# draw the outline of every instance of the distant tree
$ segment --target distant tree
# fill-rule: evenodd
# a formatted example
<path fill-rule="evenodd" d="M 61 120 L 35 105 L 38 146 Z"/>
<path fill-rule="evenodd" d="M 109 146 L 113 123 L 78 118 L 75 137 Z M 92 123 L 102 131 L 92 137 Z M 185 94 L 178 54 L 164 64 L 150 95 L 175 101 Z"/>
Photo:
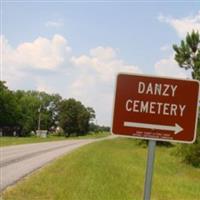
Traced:
<path fill-rule="evenodd" d="M 35 131 L 37 129 L 38 115 L 38 109 L 40 105 L 40 102 L 38 98 L 34 96 L 33 96 L 31 92 L 19 91 L 18 90 L 15 94 L 17 98 L 17 100 L 20 110 L 20 116 L 18 121 L 21 127 L 21 134 L 22 136 L 26 136 L 30 135 L 31 131 Z"/>
<path fill-rule="evenodd" d="M 8 90 L 8 87 L 6 86 L 6 82 L 4 81 L 0 81 L 0 91 Z"/>
<path fill-rule="evenodd" d="M 195 79 L 200 80 L 200 36 L 198 31 L 192 31 L 192 33 L 190 34 L 188 33 L 185 40 L 182 40 L 180 46 L 176 45 L 173 45 L 173 48 L 175 52 L 175 59 L 178 63 L 180 67 L 186 69 L 191 69 L 192 71 L 192 75 L 193 79 Z"/>
<path fill-rule="evenodd" d="M 89 107 L 86 108 L 88 113 L 89 113 L 90 117 L 91 122 L 94 118 L 95 120 L 96 115 L 95 114 L 95 110 L 93 108 Z"/>
<path fill-rule="evenodd" d="M 57 94 L 53 94 L 51 95 L 44 92 L 36 92 L 35 97 L 36 95 L 38 99 L 39 97 L 40 102 L 40 106 L 41 122 L 41 129 L 45 129 L 49 130 L 52 126 L 56 126 L 56 122 L 58 122 L 58 111 L 59 105 L 61 101 L 61 96 Z"/>
<path fill-rule="evenodd" d="M 87 108 L 79 101 L 74 100 L 76 99 L 71 98 L 67 100 L 63 100 L 60 105 L 59 114 L 59 123 L 65 132 L 67 136 L 70 136 L 71 134 L 82 135 L 86 134 L 88 132 L 89 128 L 89 122 L 95 115 L 94 110 L 91 108 Z"/>
<path fill-rule="evenodd" d="M 110 127 L 106 126 L 101 126 L 96 124 L 92 122 L 91 122 L 89 126 L 89 131 L 92 132 L 109 132 L 110 131 Z"/>
<path fill-rule="evenodd" d="M 15 91 L 10 91 L 4 82 L 0 81 L 0 128 L 3 126 L 7 126 L 9 127 L 16 126 L 20 127 L 22 137 L 30 135 L 31 131 L 36 131 L 38 128 L 38 123 L 40 120 L 40 129 L 52 130 L 52 127 L 56 127 L 59 123 L 67 135 L 71 135 L 73 133 L 77 135 L 82 135 L 86 134 L 89 130 L 89 124 L 95 117 L 95 112 L 93 108 L 89 107 L 85 107 L 81 102 L 74 99 L 62 100 L 61 96 L 57 94 L 53 94 L 51 95 L 44 92 L 32 91 L 25 91 L 21 90 Z"/>
<path fill-rule="evenodd" d="M 5 82 L 1 81 L 0 82 L 0 125 L 1 127 L 6 126 L 14 126 L 18 125 L 19 112 L 19 108 L 17 104 L 16 98 L 13 92 L 9 90 L 5 84 Z"/>
<path fill-rule="evenodd" d="M 180 46 L 174 45 L 173 44 L 173 48 L 175 52 L 175 59 L 178 63 L 181 68 L 187 69 L 191 69 L 192 71 L 192 78 L 195 79 L 200 80 L 200 36 L 198 31 L 192 31 L 192 34 L 188 33 L 185 39 L 186 40 L 182 40 Z M 194 144 L 188 145 L 180 145 L 178 149 L 178 152 L 183 158 L 186 162 L 192 164 L 192 165 L 200 167 L 200 119 L 198 125 L 197 138 Z"/>
<path fill-rule="evenodd" d="M 50 95 L 44 92 L 32 91 L 23 91 L 19 90 L 15 92 L 15 97 L 16 95 L 18 106 L 19 104 L 20 112 L 19 123 L 22 129 L 22 135 L 25 136 L 29 135 L 31 131 L 35 131 L 38 129 L 39 113 L 40 115 L 40 129 L 42 129 L 49 130 L 52 126 L 56 126 L 56 121 L 58 121 L 58 108 L 61 98 L 60 96 L 56 94 L 54 95 Z"/>

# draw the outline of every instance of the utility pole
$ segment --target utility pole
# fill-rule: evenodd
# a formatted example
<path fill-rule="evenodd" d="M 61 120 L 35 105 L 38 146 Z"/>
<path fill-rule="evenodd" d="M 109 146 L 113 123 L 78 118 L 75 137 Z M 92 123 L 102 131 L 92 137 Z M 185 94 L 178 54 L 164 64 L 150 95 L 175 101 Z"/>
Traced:
<path fill-rule="evenodd" d="M 38 109 L 38 114 L 39 112 L 38 119 L 38 130 L 40 130 L 40 126 L 41 118 L 41 104 L 40 107 Z"/>

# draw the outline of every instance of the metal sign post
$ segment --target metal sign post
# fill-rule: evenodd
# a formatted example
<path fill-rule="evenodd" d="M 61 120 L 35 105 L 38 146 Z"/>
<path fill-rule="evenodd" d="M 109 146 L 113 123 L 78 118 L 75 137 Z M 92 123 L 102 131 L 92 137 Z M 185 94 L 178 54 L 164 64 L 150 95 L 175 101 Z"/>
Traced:
<path fill-rule="evenodd" d="M 151 192 L 152 181 L 153 173 L 153 169 L 155 154 L 156 141 L 152 140 L 149 140 L 148 149 L 147 165 L 146 172 L 145 182 L 144 195 L 144 200 L 150 200 Z"/>
<path fill-rule="evenodd" d="M 156 141 L 164 141 L 186 143 L 194 143 L 196 138 L 198 117 L 198 104 L 200 92 L 200 82 L 196 80 L 174 79 L 166 77 L 161 77 L 149 76 L 134 74 L 129 74 L 119 73 L 116 82 L 115 99 L 113 113 L 112 133 L 117 135 L 149 140 L 145 183 L 144 194 L 144 200 L 150 200 L 153 173 L 153 169 Z M 190 96 L 186 91 L 190 91 Z M 190 123 L 188 123 L 188 119 L 190 119 Z"/>

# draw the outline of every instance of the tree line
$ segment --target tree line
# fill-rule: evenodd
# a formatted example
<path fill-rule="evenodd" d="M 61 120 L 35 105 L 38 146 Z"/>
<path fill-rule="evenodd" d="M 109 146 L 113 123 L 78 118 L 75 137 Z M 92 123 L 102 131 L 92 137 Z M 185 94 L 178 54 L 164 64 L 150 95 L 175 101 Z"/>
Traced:
<path fill-rule="evenodd" d="M 49 94 L 45 92 L 33 91 L 24 91 L 22 90 L 12 91 L 7 87 L 5 82 L 0 81 L 0 119 L 0 128 L 3 132 L 5 128 L 13 131 L 17 131 L 19 136 L 29 136 L 33 132 L 37 130 L 45 130 L 54 131 L 57 127 L 61 128 L 66 136 L 75 135 L 84 135 L 91 131 L 100 131 L 109 130 L 108 127 L 99 126 L 93 123 L 95 116 L 95 112 L 93 108 L 89 107 L 85 107 L 81 102 L 76 100 L 72 98 L 68 99 L 64 99 L 58 94 Z"/>

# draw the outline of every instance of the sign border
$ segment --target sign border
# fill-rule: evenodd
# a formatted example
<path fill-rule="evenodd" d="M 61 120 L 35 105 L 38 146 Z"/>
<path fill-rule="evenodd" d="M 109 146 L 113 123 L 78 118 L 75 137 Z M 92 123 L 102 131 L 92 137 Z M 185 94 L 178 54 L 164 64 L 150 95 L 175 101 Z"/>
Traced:
<path fill-rule="evenodd" d="M 199 106 L 200 96 L 200 81 L 193 79 L 189 79 L 177 78 L 166 76 L 161 76 L 142 74 L 133 73 L 125 72 L 120 72 L 116 74 L 115 85 L 114 90 L 115 88 L 115 92 L 113 98 L 113 104 L 111 126 L 111 134 L 115 136 L 126 138 L 133 138 L 145 140 L 161 141 L 166 142 L 171 142 L 182 143 L 191 144 L 195 142 L 197 134 L 198 115 L 199 111 L 198 106 Z M 115 106 L 116 95 L 117 89 L 117 84 L 118 76 L 121 75 L 129 75 L 143 77 L 155 78 L 166 79 L 170 79 L 183 81 L 196 82 L 198 85 L 199 89 L 197 97 L 196 114 L 195 126 L 194 131 L 194 137 L 192 141 L 176 140 L 164 139 L 156 138 L 140 137 L 128 135 L 122 135 L 124 134 L 118 135 L 120 134 L 115 134 L 113 131 L 114 114 Z"/>

